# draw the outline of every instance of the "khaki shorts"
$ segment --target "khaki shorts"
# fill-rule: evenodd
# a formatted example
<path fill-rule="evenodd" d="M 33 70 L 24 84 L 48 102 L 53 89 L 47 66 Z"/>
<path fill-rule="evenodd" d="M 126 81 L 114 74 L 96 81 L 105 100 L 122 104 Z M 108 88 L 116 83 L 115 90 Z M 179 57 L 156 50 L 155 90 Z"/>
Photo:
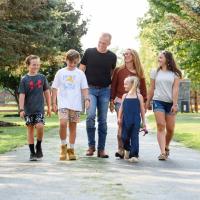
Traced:
<path fill-rule="evenodd" d="M 65 119 L 70 122 L 74 122 L 78 123 L 80 120 L 80 113 L 81 112 L 72 110 L 65 108 L 61 108 L 63 109 L 59 109 L 58 112 L 59 119 Z"/>

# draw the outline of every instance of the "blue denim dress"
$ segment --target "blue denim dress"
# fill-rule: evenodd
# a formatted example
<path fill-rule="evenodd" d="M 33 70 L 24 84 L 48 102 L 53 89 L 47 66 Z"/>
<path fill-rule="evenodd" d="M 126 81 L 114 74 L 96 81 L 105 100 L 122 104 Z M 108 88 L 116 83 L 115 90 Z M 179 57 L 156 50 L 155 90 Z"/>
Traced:
<path fill-rule="evenodd" d="M 123 106 L 122 125 L 122 140 L 124 145 L 124 149 L 128 151 L 130 151 L 130 158 L 133 157 L 139 157 L 139 132 L 141 120 L 141 117 L 140 102 L 137 95 L 137 98 L 125 98 L 123 102 Z"/>

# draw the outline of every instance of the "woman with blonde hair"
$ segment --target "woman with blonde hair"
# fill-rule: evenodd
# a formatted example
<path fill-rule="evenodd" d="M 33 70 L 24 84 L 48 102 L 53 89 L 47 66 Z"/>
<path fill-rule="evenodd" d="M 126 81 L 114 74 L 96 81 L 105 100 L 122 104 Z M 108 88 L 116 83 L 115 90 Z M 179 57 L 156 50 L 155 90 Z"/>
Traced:
<path fill-rule="evenodd" d="M 146 84 L 143 67 L 142 66 L 139 57 L 138 53 L 134 50 L 129 48 L 127 49 L 126 49 L 123 55 L 124 55 L 124 64 L 121 66 L 116 68 L 114 71 L 112 79 L 111 90 L 111 95 L 110 108 L 111 112 L 116 111 L 116 112 L 118 116 L 119 109 L 121 105 L 122 99 L 123 94 L 126 92 L 124 86 L 124 81 L 127 77 L 131 76 L 135 76 L 138 77 L 139 81 L 138 90 L 141 94 L 143 97 L 145 103 L 147 99 L 147 93 Z M 118 132 L 117 136 L 118 142 L 118 150 L 115 155 L 117 157 L 123 158 L 124 156 L 124 151 L 121 136 L 121 127 L 122 126 L 118 125 Z"/>

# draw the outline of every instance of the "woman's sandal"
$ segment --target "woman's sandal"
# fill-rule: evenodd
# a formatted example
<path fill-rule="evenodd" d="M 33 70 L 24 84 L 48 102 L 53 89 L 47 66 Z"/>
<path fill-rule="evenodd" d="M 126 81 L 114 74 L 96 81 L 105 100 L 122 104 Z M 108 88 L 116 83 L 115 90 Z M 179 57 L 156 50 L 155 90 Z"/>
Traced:
<path fill-rule="evenodd" d="M 169 148 L 165 148 L 166 156 L 168 158 L 170 154 L 170 152 Z"/>
<path fill-rule="evenodd" d="M 167 158 L 166 154 L 161 154 L 158 156 L 158 160 L 162 160 L 163 161 L 167 160 Z"/>

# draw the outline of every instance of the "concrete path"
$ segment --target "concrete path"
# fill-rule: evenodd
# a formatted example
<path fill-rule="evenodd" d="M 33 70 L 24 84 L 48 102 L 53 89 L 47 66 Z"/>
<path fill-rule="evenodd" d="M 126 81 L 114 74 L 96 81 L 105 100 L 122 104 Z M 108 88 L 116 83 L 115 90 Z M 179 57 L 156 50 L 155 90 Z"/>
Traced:
<path fill-rule="evenodd" d="M 85 128 L 85 121 L 79 124 L 76 148 L 80 160 L 60 162 L 58 159 L 59 151 L 59 141 L 57 129 L 52 130 L 51 137 L 46 137 L 43 146 L 45 156 L 43 161 L 33 162 L 28 161 L 29 156 L 27 146 L 20 148 L 15 151 L 0 155 L 0 200 L 7 200 L 78 200 L 151 200 L 200 200 L 200 152 L 185 148 L 179 144 L 173 143 L 171 149 L 171 155 L 169 160 L 165 162 L 156 160 L 159 152 L 155 134 L 150 134 L 144 137 L 141 134 L 140 141 L 140 162 L 136 164 L 131 164 L 125 161 L 115 159 L 114 155 L 116 148 L 116 119 L 115 115 L 109 113 L 108 126 L 107 149 L 110 155 L 109 159 L 88 158 L 84 156 L 87 146 L 87 142 Z"/>

